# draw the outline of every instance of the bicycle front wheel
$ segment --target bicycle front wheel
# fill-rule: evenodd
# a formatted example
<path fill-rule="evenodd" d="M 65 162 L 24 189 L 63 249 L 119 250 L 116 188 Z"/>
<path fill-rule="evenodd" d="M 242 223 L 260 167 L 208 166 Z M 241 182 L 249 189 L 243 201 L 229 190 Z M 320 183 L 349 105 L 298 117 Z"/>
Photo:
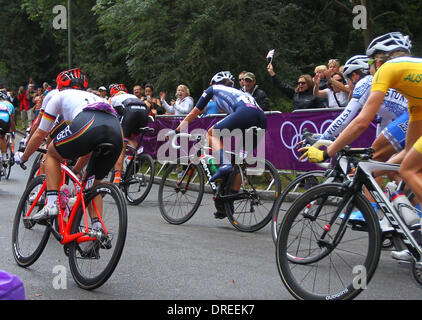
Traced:
<path fill-rule="evenodd" d="M 50 231 L 48 227 L 44 224 L 39 224 L 27 219 L 26 216 L 45 180 L 45 175 L 41 175 L 31 180 L 24 192 L 17 207 L 12 230 L 12 250 L 14 258 L 19 265 L 23 267 L 27 267 L 33 264 L 41 255 L 49 239 Z M 46 197 L 44 192 L 44 194 L 40 196 L 30 216 L 32 216 L 44 207 Z"/>
<path fill-rule="evenodd" d="M 307 172 L 299 176 L 295 179 L 289 183 L 283 191 L 278 200 L 277 205 L 273 213 L 271 224 L 271 234 L 275 245 L 276 244 L 278 231 L 280 227 L 283 218 L 287 210 L 295 198 L 296 198 L 308 190 L 312 187 L 322 183 L 325 179 L 325 171 L 319 170 Z"/>
<path fill-rule="evenodd" d="M 288 290 L 296 299 L 346 300 L 354 298 L 364 289 L 371 279 L 376 269 L 380 255 L 381 243 L 381 234 L 378 219 L 367 199 L 360 192 L 345 200 L 346 189 L 339 184 L 324 184 L 312 188 L 296 200 L 288 210 L 281 224 L 276 245 L 276 257 L 278 270 L 282 281 Z M 346 220 L 351 212 L 360 210 L 365 220 L 365 224 L 357 225 Z"/>
<path fill-rule="evenodd" d="M 236 195 L 235 200 L 225 201 L 225 208 L 228 219 L 235 228 L 241 231 L 248 232 L 253 232 L 259 230 L 269 223 L 276 205 L 276 201 L 281 192 L 281 182 L 276 168 L 268 160 L 256 159 L 256 163 L 249 165 L 247 163 L 243 170 L 241 166 L 236 165 L 225 187 L 225 195 L 233 194 L 238 189 L 240 184 L 240 189 Z"/>
<path fill-rule="evenodd" d="M 138 156 L 137 161 L 132 161 L 128 166 L 125 173 L 124 177 L 123 190 L 126 198 L 129 204 L 134 205 L 138 205 L 146 198 L 150 191 L 154 180 L 155 166 L 154 161 L 150 155 L 146 154 L 142 154 Z"/>
<path fill-rule="evenodd" d="M 191 163 L 187 165 L 173 164 L 168 164 L 162 177 L 158 193 L 158 201 L 161 214 L 166 221 L 172 224 L 182 224 L 186 222 L 194 215 L 202 201 L 204 190 L 204 176 L 201 168 L 195 164 Z"/>
<path fill-rule="evenodd" d="M 126 204 L 122 195 L 118 188 L 112 184 L 104 183 L 93 187 L 86 195 L 86 202 L 87 210 L 91 214 L 100 215 L 105 228 L 104 229 L 100 238 L 90 238 L 93 240 L 81 242 L 77 239 L 69 245 L 69 262 L 72 275 L 76 282 L 81 288 L 89 290 L 97 288 L 105 283 L 112 274 L 118 263 L 122 254 L 126 237 L 127 227 L 127 213 Z M 72 234 L 85 231 L 86 227 L 84 214 L 81 206 L 76 213 L 71 230 Z M 91 219 L 88 218 L 88 228 L 92 233 Z"/>

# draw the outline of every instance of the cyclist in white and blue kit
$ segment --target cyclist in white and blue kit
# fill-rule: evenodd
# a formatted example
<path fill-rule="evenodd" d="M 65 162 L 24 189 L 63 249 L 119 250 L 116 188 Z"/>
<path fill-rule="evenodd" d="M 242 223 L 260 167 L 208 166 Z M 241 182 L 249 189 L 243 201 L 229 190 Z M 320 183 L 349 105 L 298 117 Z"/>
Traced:
<path fill-rule="evenodd" d="M 174 135 L 179 132 L 189 124 L 193 120 L 198 117 L 211 99 L 215 102 L 220 112 L 229 114 L 208 130 L 207 137 L 210 145 L 214 153 L 218 155 L 217 161 L 220 163 L 220 167 L 212 177 L 210 181 L 216 181 L 221 179 L 228 175 L 233 169 L 231 162 L 223 149 L 223 144 L 219 132 L 224 129 L 231 131 L 239 128 L 244 133 L 245 129 L 255 126 L 266 130 L 267 124 L 266 117 L 263 111 L 255 100 L 250 94 L 234 88 L 234 78 L 229 71 L 221 71 L 214 75 L 210 82 L 210 86 L 204 92 L 193 109 L 179 125 L 176 129 L 169 132 L 168 136 Z M 216 218 L 225 218 L 225 213 L 221 209 L 217 208 L 219 210 L 215 215 Z M 233 193 L 239 190 L 232 190 Z"/>
<path fill-rule="evenodd" d="M 373 159 L 380 161 L 386 161 L 394 154 L 404 149 L 407 124 L 409 116 L 407 107 L 408 103 L 407 99 L 393 89 L 389 89 L 385 95 L 383 103 L 378 111 L 376 120 L 377 124 L 376 139 L 372 146 L 375 151 Z M 365 104 L 371 91 L 373 75 L 376 71 L 372 61 L 366 55 L 358 55 L 350 58 L 345 64 L 344 71 L 344 75 L 350 79 L 355 83 L 352 98 L 344 110 L 331 124 L 322 134 L 321 139 L 330 140 L 334 140 L 342 132 L 361 110 Z"/>
<path fill-rule="evenodd" d="M 219 154 L 220 167 L 213 177 L 211 181 L 215 181 L 222 178 L 233 170 L 229 159 L 226 158 L 222 143 L 220 136 L 216 130 L 220 130 L 227 129 L 231 131 L 238 129 L 243 131 L 253 126 L 266 129 L 267 124 L 266 117 L 263 111 L 251 95 L 240 90 L 233 88 L 234 79 L 229 71 L 223 71 L 216 74 L 211 80 L 211 86 L 206 89 L 191 112 L 185 118 L 179 125 L 175 131 L 178 132 L 194 119 L 200 115 L 211 99 L 215 102 L 220 112 L 229 114 L 228 116 L 221 120 L 208 130 L 208 138 L 210 145 L 215 153 Z"/>

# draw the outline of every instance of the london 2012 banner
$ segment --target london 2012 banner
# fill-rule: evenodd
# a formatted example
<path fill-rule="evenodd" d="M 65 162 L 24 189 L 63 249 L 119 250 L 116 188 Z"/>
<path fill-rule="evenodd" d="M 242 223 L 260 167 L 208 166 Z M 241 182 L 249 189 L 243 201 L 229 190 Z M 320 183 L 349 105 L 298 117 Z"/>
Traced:
<path fill-rule="evenodd" d="M 307 160 L 299 161 L 298 143 L 301 139 L 302 133 L 305 128 L 310 132 L 322 134 L 325 131 L 341 112 L 328 109 L 314 111 L 307 111 L 287 113 L 270 112 L 266 114 L 267 120 L 267 127 L 264 133 L 264 137 L 259 141 L 257 149 L 259 148 L 258 155 L 255 149 L 255 155 L 258 157 L 266 157 L 278 170 L 287 170 L 308 171 L 322 168 L 314 164 L 310 164 Z M 149 122 L 148 126 L 154 128 L 155 132 L 151 134 L 147 134 L 143 139 L 143 152 L 150 154 L 156 160 L 162 162 L 176 160 L 175 158 L 182 156 L 187 156 L 193 153 L 194 142 L 188 141 L 183 151 L 172 152 L 171 145 L 165 136 L 168 131 L 176 128 L 184 117 L 179 117 L 163 116 Z M 222 119 L 223 115 L 211 116 L 196 119 L 189 124 L 187 132 L 201 132 L 205 135 L 210 127 Z M 376 126 L 373 122 L 370 127 L 350 146 L 355 147 L 370 147 L 375 138 Z"/>

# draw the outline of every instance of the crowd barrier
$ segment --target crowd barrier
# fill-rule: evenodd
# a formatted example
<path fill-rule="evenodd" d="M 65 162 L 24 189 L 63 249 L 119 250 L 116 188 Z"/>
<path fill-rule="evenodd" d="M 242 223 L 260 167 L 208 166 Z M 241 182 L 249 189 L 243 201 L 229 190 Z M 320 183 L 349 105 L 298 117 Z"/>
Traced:
<path fill-rule="evenodd" d="M 285 170 L 308 171 L 322 168 L 306 161 L 299 161 L 300 154 L 297 151 L 297 143 L 300 141 L 301 133 L 305 127 L 311 132 L 316 133 L 322 133 L 342 111 L 342 109 L 328 109 L 299 110 L 291 113 L 283 113 L 276 111 L 272 111 L 266 112 L 267 120 L 267 128 L 265 134 L 265 138 L 259 143 L 265 143 L 265 158 L 269 160 L 279 170 Z M 163 138 L 163 133 L 176 128 L 184 117 L 182 116 L 163 115 L 155 117 L 155 121 L 150 121 L 148 125 L 154 128 L 156 132 L 144 136 L 144 152 L 149 154 L 158 161 L 163 159 L 157 159 L 158 149 L 166 143 L 170 143 Z M 207 130 L 224 117 L 225 115 L 218 114 L 196 119 L 189 124 L 188 132 L 198 129 L 202 129 Z M 375 138 L 376 126 L 373 122 L 370 127 L 351 145 L 354 147 L 369 147 Z"/>

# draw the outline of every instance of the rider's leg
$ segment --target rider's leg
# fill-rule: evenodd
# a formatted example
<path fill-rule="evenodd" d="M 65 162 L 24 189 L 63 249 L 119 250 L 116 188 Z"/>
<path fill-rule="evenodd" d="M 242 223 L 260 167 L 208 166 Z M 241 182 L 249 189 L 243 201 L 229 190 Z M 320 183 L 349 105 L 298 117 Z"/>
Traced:
<path fill-rule="evenodd" d="M 127 139 L 125 137 L 122 151 L 114 167 L 115 171 L 114 172 L 114 179 L 113 183 L 118 184 L 121 182 L 121 175 L 123 167 L 123 163 L 126 151 L 126 147 L 128 143 Z"/>

